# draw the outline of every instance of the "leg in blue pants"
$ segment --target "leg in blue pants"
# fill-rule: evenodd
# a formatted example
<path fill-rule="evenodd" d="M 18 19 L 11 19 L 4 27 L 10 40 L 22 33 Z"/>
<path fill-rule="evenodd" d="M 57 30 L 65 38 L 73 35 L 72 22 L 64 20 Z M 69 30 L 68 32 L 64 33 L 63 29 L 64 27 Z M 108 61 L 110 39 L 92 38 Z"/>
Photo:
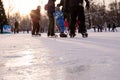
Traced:
<path fill-rule="evenodd" d="M 60 28 L 60 34 L 61 32 L 64 33 L 64 20 L 60 19 L 58 21 L 57 19 L 57 24 Z"/>

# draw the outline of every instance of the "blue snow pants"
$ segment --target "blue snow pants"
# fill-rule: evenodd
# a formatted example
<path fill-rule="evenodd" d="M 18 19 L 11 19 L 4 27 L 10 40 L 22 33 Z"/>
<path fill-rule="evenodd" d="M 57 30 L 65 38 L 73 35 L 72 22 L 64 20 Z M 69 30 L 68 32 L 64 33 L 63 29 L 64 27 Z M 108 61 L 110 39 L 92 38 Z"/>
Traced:
<path fill-rule="evenodd" d="M 56 22 L 57 24 L 60 28 L 60 32 L 63 32 L 64 34 L 64 20 L 62 19 L 57 19 Z"/>

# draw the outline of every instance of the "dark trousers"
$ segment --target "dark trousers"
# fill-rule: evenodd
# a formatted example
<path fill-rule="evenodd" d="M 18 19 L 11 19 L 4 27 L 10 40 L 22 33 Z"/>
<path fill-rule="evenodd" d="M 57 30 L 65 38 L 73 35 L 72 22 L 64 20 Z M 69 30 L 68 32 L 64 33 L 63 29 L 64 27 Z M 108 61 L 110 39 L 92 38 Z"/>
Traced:
<path fill-rule="evenodd" d="M 54 29 L 55 27 L 53 26 L 55 26 L 54 22 L 54 18 L 53 14 L 49 13 L 48 12 L 49 22 L 48 32 L 48 36 L 51 35 L 51 36 L 55 35 Z"/>
<path fill-rule="evenodd" d="M 33 22 L 33 24 L 32 35 L 39 34 L 40 26 L 39 22 L 37 23 L 38 22 Z"/>
<path fill-rule="evenodd" d="M 79 25 L 78 30 L 79 33 L 83 33 L 87 32 L 85 24 L 85 18 L 84 11 L 84 7 L 82 6 L 73 6 L 75 7 L 71 7 L 70 12 L 70 19 L 71 17 L 70 22 L 69 28 L 70 30 L 70 34 L 75 34 L 76 25 L 75 27 L 76 23 L 76 20 L 78 16 L 78 21 L 79 21 L 81 22 L 77 25 Z"/>
<path fill-rule="evenodd" d="M 3 26 L 0 26 L 0 33 L 3 33 Z"/>
<path fill-rule="evenodd" d="M 15 26 L 14 30 L 14 34 L 17 33 L 19 33 L 19 29 L 18 26 Z"/>

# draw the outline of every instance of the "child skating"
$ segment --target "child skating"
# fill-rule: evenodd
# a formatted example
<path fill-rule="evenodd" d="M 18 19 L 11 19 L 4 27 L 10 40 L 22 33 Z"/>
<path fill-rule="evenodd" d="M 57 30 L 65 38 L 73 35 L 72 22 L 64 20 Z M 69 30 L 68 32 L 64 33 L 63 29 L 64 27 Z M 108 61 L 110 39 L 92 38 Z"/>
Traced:
<path fill-rule="evenodd" d="M 64 24 L 64 20 L 63 13 L 61 12 L 59 7 L 56 7 L 55 10 L 54 14 L 56 21 L 56 25 L 59 26 L 60 30 L 60 37 L 67 37 L 67 36 L 64 32 L 65 29 Z"/>

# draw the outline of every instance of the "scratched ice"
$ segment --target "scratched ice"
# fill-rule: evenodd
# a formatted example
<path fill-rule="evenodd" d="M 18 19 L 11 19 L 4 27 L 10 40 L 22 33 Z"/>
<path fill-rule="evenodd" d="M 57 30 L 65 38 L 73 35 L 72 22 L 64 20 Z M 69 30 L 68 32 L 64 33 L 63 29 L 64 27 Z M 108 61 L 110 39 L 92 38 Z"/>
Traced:
<path fill-rule="evenodd" d="M 42 33 L 42 37 L 33 37 L 29 34 L 0 34 L 0 80 L 120 80 L 120 75 L 119 77 L 120 71 L 120 50 L 120 30 L 118 29 L 119 31 L 114 33 L 113 32 L 109 32 L 95 33 L 92 31 L 88 31 L 89 35 L 90 36 L 86 39 L 82 38 L 80 34 L 79 34 L 74 38 L 47 38 L 46 33 Z"/>

